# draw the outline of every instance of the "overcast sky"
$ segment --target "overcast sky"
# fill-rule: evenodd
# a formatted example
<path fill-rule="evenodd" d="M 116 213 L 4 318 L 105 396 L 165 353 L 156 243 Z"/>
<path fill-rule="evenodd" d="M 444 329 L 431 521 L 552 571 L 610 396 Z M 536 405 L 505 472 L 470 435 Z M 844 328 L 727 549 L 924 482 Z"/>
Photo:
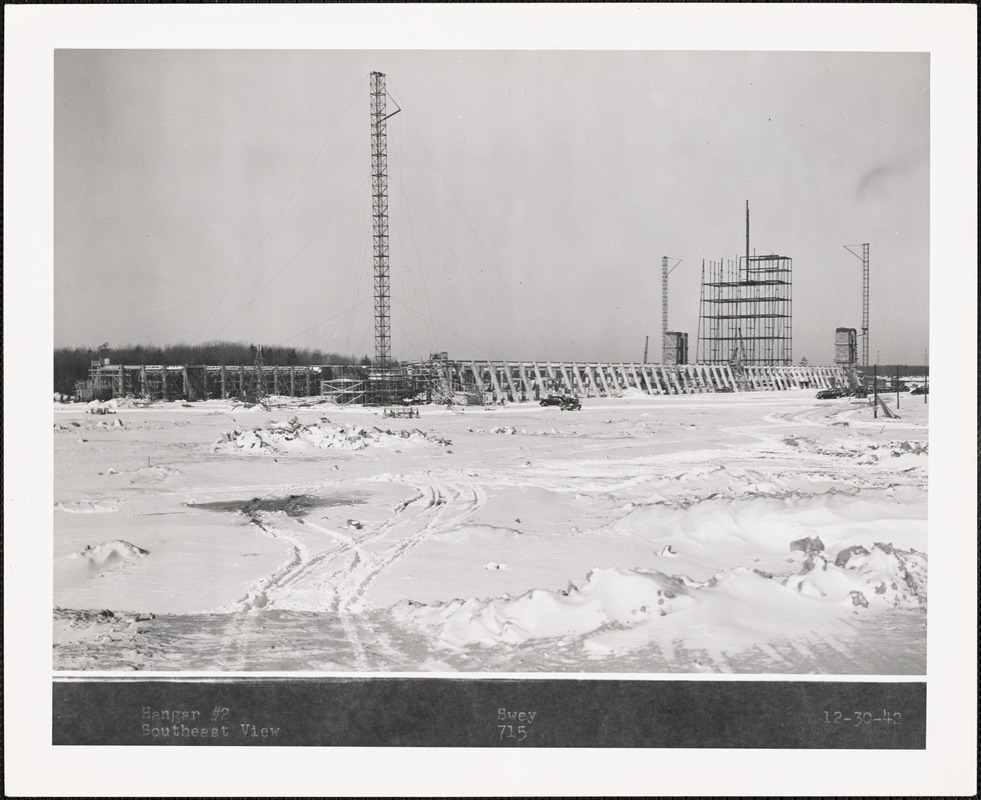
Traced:
<path fill-rule="evenodd" d="M 640 361 L 648 334 L 651 360 L 660 359 L 661 256 L 682 260 L 670 277 L 670 328 L 688 331 L 694 356 L 702 259 L 735 258 L 744 248 L 746 201 L 751 207 L 751 247 L 758 253 L 778 253 L 793 258 L 794 361 L 831 363 L 836 326 L 861 327 L 861 262 L 843 246 L 871 243 L 871 359 L 920 363 L 928 346 L 930 62 L 926 53 L 862 53 L 431 51 L 58 50 L 54 58 L 55 346 L 192 343 L 223 339 L 373 355 L 368 75 L 373 69 L 387 73 L 389 95 L 403 111 L 389 120 L 392 332 L 393 356 L 413 360 L 444 349 L 454 358 Z"/>

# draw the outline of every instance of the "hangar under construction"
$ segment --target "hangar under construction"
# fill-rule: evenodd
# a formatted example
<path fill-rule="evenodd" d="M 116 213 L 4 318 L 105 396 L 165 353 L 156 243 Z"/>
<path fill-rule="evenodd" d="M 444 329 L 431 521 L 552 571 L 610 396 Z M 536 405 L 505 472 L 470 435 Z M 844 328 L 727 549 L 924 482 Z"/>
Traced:
<path fill-rule="evenodd" d="M 631 389 L 652 395 L 821 388 L 846 385 L 850 373 L 846 366 L 745 366 L 737 370 L 728 364 L 664 364 L 595 362 L 484 361 L 437 359 L 391 365 L 385 380 L 390 402 L 474 403 L 536 401 L 550 395 L 573 395 L 583 397 L 616 397 Z M 380 378 L 373 368 L 347 365 L 285 366 L 119 365 L 97 361 L 93 364 L 84 399 L 131 396 L 157 400 L 198 400 L 278 396 L 323 398 L 342 404 L 372 404 L 379 393 Z"/>

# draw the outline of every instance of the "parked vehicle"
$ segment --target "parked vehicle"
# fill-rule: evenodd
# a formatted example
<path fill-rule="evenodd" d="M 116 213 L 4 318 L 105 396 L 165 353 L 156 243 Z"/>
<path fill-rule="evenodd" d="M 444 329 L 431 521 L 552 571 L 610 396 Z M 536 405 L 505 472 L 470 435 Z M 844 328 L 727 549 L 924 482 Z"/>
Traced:
<path fill-rule="evenodd" d="M 816 399 L 836 399 L 849 396 L 851 394 L 851 390 L 846 387 L 832 387 L 832 388 L 820 390 L 816 395 Z"/>
<path fill-rule="evenodd" d="M 540 406 L 561 406 L 566 398 L 558 395 L 550 395 L 540 400 Z"/>
<path fill-rule="evenodd" d="M 561 406 L 561 410 L 581 410 L 581 400 L 577 397 L 564 397 Z"/>
<path fill-rule="evenodd" d="M 920 395 L 929 394 L 929 385 L 921 385 L 913 388 L 910 393 L 913 395 Z"/>

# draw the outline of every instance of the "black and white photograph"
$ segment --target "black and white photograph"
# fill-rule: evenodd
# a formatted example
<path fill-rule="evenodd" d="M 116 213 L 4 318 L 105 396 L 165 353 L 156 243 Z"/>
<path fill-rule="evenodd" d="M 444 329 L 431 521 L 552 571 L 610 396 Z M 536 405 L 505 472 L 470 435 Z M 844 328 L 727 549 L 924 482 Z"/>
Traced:
<path fill-rule="evenodd" d="M 929 415 L 929 56 L 923 53 L 70 50 L 55 52 L 55 152 L 54 661 L 60 669 L 925 674 L 928 597 L 927 479 Z"/>
<path fill-rule="evenodd" d="M 927 757 L 937 666 L 973 648 L 976 581 L 976 461 L 976 373 L 976 195 L 951 203 L 943 181 L 964 174 L 945 160 L 975 147 L 976 113 L 948 115 L 950 66 L 933 46 L 836 43 L 782 45 L 755 32 L 735 48 L 721 34 L 695 38 L 710 8 L 664 6 L 665 21 L 690 33 L 673 46 L 656 37 L 553 39 L 538 25 L 536 47 L 518 35 L 418 37 L 391 31 L 411 8 L 373 7 L 392 14 L 385 37 L 372 32 L 370 9 L 306 8 L 324 28 L 289 42 L 272 30 L 203 38 L 148 31 L 48 36 L 47 209 L 28 270 L 44 274 L 45 313 L 32 320 L 6 284 L 7 354 L 43 326 L 39 363 L 53 354 L 53 419 L 37 414 L 46 379 L 35 363 L 5 370 L 9 390 L 30 395 L 5 408 L 5 440 L 36 429 L 30 464 L 47 462 L 47 483 L 32 489 L 40 519 L 26 564 L 48 598 L 29 610 L 50 656 L 33 666 L 55 690 L 52 724 L 83 732 L 115 718 L 98 685 L 142 714 L 120 740 L 82 732 L 51 744 L 276 745 L 286 715 L 258 716 L 200 698 L 202 687 L 270 680 L 317 694 L 317 680 L 363 680 L 376 714 L 394 685 L 394 734 L 285 740 L 284 744 L 504 746 L 713 747 L 899 748 Z M 813 686 L 881 700 L 797 709 L 810 733 L 772 739 L 685 732 L 566 739 L 546 729 L 563 687 L 609 687 L 624 681 L 617 713 L 651 687 L 763 706 Z M 448 728 L 435 738 L 407 733 L 412 698 L 447 697 L 444 681 L 480 699 L 517 680 L 523 705 L 503 700 L 487 713 L 491 742 Z M 631 8 L 655 26 L 659 9 L 619 6 L 597 14 L 626 28 Z M 478 7 L 418 8 L 480 27 Z M 593 9 L 560 7 L 536 17 L 588 21 Z M 184 702 L 145 699 L 187 680 Z M 64 699 L 81 686 L 97 692 L 84 708 Z M 518 23 L 520 10 L 499 8 L 493 21 Z M 5 258 L 16 287 L 28 265 Z M 344 39 L 331 22 L 344 20 L 356 34 Z M 937 21 L 950 34 L 956 12 Z"/>

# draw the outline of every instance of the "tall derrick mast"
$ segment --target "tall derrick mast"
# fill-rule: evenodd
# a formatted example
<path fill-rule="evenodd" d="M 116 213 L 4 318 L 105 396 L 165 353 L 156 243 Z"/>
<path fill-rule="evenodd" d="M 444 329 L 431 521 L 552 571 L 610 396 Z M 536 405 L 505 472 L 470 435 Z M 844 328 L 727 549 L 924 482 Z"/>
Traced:
<path fill-rule="evenodd" d="M 862 344 L 862 355 L 863 383 L 868 386 L 869 342 L 869 286 L 870 282 L 869 257 L 869 243 L 862 243 L 861 255 L 852 249 L 858 245 L 845 245 L 845 249 L 857 257 L 861 259 L 863 268 L 862 289 L 862 326 L 861 330 Z"/>
<path fill-rule="evenodd" d="M 399 112 L 398 108 L 390 114 L 386 114 L 386 99 L 385 74 L 373 71 L 370 76 L 371 110 L 372 207 L 373 221 L 373 259 L 375 314 L 375 361 L 374 368 L 381 378 L 381 396 L 376 399 L 384 404 L 389 401 L 389 371 L 391 358 L 389 244 L 388 219 L 387 119 Z"/>
<path fill-rule="evenodd" d="M 682 349 L 680 346 L 682 338 L 687 342 L 687 335 L 680 332 L 668 330 L 669 310 L 669 283 L 668 279 L 671 272 L 681 263 L 681 259 L 674 259 L 675 263 L 669 268 L 669 257 L 663 256 L 661 261 L 662 273 L 662 304 L 661 327 L 662 349 L 661 361 L 665 364 L 672 364 L 687 363 L 687 355 L 684 356 L 684 360 L 679 360 L 679 353 L 687 354 L 687 344 Z"/>

